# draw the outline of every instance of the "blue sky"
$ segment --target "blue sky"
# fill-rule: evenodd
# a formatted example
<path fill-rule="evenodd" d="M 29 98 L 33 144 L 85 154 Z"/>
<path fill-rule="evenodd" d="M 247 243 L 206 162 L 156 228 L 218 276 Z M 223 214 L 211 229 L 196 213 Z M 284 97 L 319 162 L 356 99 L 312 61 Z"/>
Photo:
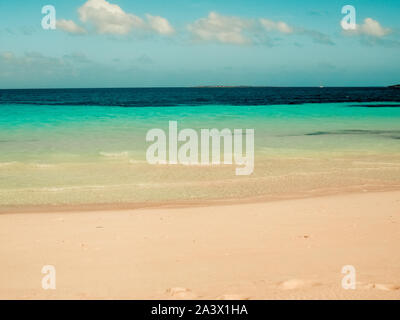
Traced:
<path fill-rule="evenodd" d="M 198 85 L 331 86 L 361 86 L 388 85 L 400 82 L 400 0 L 321 1 L 311 0 L 298 1 L 290 0 L 233 0 L 229 1 L 215 0 L 172 0 L 168 1 L 154 0 L 84 0 L 12 1 L 0 0 L 0 88 L 107 87 L 193 86 Z M 49 4 L 56 8 L 57 30 L 45 30 L 41 27 L 42 7 Z M 356 10 L 357 25 L 355 30 L 343 30 L 340 23 L 344 16 L 341 12 L 343 5 L 353 5 Z"/>

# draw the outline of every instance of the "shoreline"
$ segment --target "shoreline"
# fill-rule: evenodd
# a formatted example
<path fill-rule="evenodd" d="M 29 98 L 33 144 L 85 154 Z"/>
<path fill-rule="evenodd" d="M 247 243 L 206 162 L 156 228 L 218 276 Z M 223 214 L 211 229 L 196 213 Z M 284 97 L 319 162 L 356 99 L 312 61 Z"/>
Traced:
<path fill-rule="evenodd" d="M 0 206 L 0 216 L 4 214 L 39 213 L 64 213 L 68 212 L 72 213 L 102 211 L 112 211 L 116 210 L 121 211 L 129 210 L 154 209 L 178 209 L 182 208 L 219 206 L 274 202 L 288 200 L 294 200 L 325 197 L 330 196 L 363 193 L 383 193 L 387 192 L 400 191 L 400 186 L 390 185 L 382 187 L 374 186 L 367 186 L 357 186 L 349 187 L 344 190 L 341 188 L 327 188 L 323 190 L 319 190 L 308 192 L 301 192 L 289 195 L 273 196 L 263 195 L 265 196 L 224 199 L 176 200 L 158 202 L 154 202 L 110 203 L 80 204 L 61 205 L 57 204 L 31 205 Z"/>
<path fill-rule="evenodd" d="M 0 214 L 0 255 L 4 258 L 0 268 L 0 299 L 252 299 L 400 299 L 400 191 L 383 192 L 351 193 L 298 199 L 201 207 L 163 208 L 149 208 L 130 210 L 82 211 L 72 215 L 68 212 Z M 57 290 L 42 290 L 41 285 L 43 265 L 54 265 L 57 270 Z M 341 268 L 346 265 L 353 265 L 357 271 L 357 290 L 343 290 Z"/>

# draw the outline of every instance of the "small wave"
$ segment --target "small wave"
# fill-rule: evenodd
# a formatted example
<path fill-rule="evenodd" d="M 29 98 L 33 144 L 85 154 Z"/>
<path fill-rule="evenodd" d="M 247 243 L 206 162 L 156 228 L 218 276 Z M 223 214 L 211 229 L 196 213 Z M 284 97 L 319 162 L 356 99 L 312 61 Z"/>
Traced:
<path fill-rule="evenodd" d="M 130 162 L 128 163 L 133 164 L 140 164 L 147 163 L 146 161 L 142 160 L 136 160 L 132 159 L 128 161 Z"/>
<path fill-rule="evenodd" d="M 70 191 L 89 190 L 103 189 L 107 187 L 108 186 L 102 185 L 95 185 L 91 186 L 74 186 L 54 187 L 47 187 L 28 189 L 24 189 L 27 190 L 28 190 L 32 192 L 57 192 Z"/>
<path fill-rule="evenodd" d="M 123 151 L 121 152 L 100 152 L 99 154 L 104 157 L 113 158 L 125 158 L 129 156 L 129 152 L 127 151 Z"/>
<path fill-rule="evenodd" d="M 42 163 L 44 164 L 34 164 L 33 166 L 36 168 L 44 169 L 49 168 L 55 167 L 55 165 L 53 164 L 48 164 Z"/>
<path fill-rule="evenodd" d="M 99 185 L 86 185 L 76 186 L 78 185 L 72 186 L 56 186 L 36 187 L 20 188 L 16 188 L 4 190 L 0 190 L 0 194 L 5 192 L 8 193 L 17 193 L 26 192 L 30 193 L 51 192 L 55 193 L 60 192 L 72 192 L 104 190 L 106 189 L 108 190 L 124 188 L 143 187 L 141 183 L 133 183 L 131 184 L 121 184 Z M 148 183 L 149 187 L 153 185 L 152 183 Z"/>
<path fill-rule="evenodd" d="M 15 165 L 19 163 L 15 161 L 11 161 L 13 162 L 0 162 L 0 167 L 5 167 Z"/>
<path fill-rule="evenodd" d="M 44 169 L 48 168 L 52 168 L 56 166 L 57 165 L 45 163 L 30 163 L 13 161 L 11 162 L 0 162 L 0 168 L 5 167 L 17 166 L 21 166 L 31 168 Z"/>

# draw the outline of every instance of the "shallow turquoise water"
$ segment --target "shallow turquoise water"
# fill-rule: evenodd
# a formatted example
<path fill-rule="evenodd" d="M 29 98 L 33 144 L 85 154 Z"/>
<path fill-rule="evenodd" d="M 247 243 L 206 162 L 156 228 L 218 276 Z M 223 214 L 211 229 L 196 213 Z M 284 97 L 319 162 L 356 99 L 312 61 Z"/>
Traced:
<path fill-rule="evenodd" d="M 346 104 L 311 104 L 307 105 L 237 107 L 235 106 L 168 107 L 158 108 L 122 108 L 118 107 L 78 106 L 0 105 L 0 143 L 1 147 L 0 162 L 17 161 L 82 161 L 100 159 L 102 153 L 129 152 L 144 160 L 143 150 L 146 148 L 145 135 L 150 128 L 162 128 L 167 131 L 168 121 L 177 120 L 179 129 L 188 128 L 200 129 L 205 128 L 254 128 L 256 132 L 256 148 L 284 148 L 304 150 L 363 150 L 367 149 L 376 150 L 397 151 L 400 143 L 400 108 L 374 108 L 350 107 Z"/>
<path fill-rule="evenodd" d="M 377 184 L 397 184 L 398 160 L 400 153 L 400 107 L 374 107 L 368 108 L 356 103 L 332 103 L 327 104 L 314 104 L 267 106 L 195 106 L 130 108 L 91 106 L 0 105 L 0 204 L 47 204 L 153 201 L 181 199 L 245 196 L 251 194 L 261 195 L 269 193 L 302 190 L 308 186 L 315 189 L 320 185 L 306 181 L 296 189 L 298 182 L 267 180 L 272 177 L 294 175 L 301 173 L 318 171 L 318 165 L 330 176 L 323 178 L 324 184 L 319 187 L 337 186 L 331 178 L 339 170 L 339 174 L 352 167 L 355 161 L 365 160 L 370 164 L 366 176 L 362 166 L 356 166 L 354 172 L 361 171 L 359 179 L 364 175 L 371 181 L 379 180 Z M 178 168 L 149 166 L 145 161 L 145 152 L 149 144 L 145 140 L 146 132 L 152 128 L 168 129 L 168 121 L 178 121 L 178 129 L 230 128 L 255 129 L 255 172 L 251 177 L 237 178 L 230 168 Z M 231 189 L 228 181 L 241 179 L 242 183 Z M 246 179 L 258 180 L 253 185 L 255 189 L 248 188 Z M 278 187 L 273 188 L 275 181 Z"/>

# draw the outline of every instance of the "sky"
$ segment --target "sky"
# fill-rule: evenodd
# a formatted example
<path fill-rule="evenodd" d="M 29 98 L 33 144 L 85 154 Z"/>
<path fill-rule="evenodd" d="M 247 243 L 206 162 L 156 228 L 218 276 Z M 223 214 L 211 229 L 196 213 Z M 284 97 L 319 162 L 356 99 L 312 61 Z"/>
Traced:
<path fill-rule="evenodd" d="M 384 86 L 400 83 L 400 1 L 396 0 L 319 0 L 230 0 L 47 0 L 0 0 L 0 88 L 75 88 L 98 87 L 154 87 L 211 85 L 292 86 Z M 44 17 L 46 27 L 51 22 L 42 11 L 44 5 L 52 5 L 55 10 L 55 29 L 44 29 L 41 24 Z M 346 4 L 355 7 L 355 21 L 346 19 L 348 28 L 350 22 L 355 22 L 350 30 L 340 22 L 347 15 L 341 11 Z"/>

